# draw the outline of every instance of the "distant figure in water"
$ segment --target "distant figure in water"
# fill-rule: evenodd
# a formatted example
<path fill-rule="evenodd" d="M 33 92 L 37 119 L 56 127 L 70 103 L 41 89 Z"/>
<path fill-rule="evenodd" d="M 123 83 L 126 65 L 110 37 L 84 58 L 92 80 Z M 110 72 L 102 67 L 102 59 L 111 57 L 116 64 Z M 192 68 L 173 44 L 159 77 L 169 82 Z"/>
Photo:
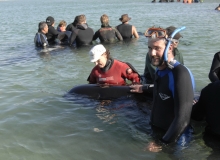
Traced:
<path fill-rule="evenodd" d="M 159 0 L 159 2 L 168 2 L 168 0 Z M 155 0 L 153 0 L 152 3 L 157 1 Z M 175 0 L 169 0 L 173 2 Z"/>
<path fill-rule="evenodd" d="M 34 41 L 36 47 L 43 47 L 43 48 L 47 46 L 49 46 L 46 35 L 48 32 L 48 26 L 46 22 L 44 21 L 43 21 L 39 23 L 38 27 L 38 31 L 35 36 Z"/>
<path fill-rule="evenodd" d="M 190 0 L 183 0 L 183 3 L 192 3 L 194 1 Z"/>
<path fill-rule="evenodd" d="M 220 3 L 219 6 L 214 9 L 216 10 L 220 10 Z"/>

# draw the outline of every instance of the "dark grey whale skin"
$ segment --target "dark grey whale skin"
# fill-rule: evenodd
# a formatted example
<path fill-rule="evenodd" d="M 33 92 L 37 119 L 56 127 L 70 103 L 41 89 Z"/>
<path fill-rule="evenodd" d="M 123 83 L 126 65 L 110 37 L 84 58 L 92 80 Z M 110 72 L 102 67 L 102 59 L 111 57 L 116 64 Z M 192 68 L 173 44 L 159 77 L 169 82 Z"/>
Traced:
<path fill-rule="evenodd" d="M 85 96 L 89 98 L 102 100 L 106 100 L 117 99 L 123 97 L 127 97 L 143 99 L 147 98 L 148 99 L 152 99 L 152 95 L 151 94 L 147 95 L 148 94 L 132 93 L 130 91 L 130 87 L 128 86 L 114 86 L 110 85 L 106 86 L 102 85 L 102 86 L 95 84 L 85 84 L 81 85 L 75 86 L 66 94 L 71 95 L 81 95 Z"/>

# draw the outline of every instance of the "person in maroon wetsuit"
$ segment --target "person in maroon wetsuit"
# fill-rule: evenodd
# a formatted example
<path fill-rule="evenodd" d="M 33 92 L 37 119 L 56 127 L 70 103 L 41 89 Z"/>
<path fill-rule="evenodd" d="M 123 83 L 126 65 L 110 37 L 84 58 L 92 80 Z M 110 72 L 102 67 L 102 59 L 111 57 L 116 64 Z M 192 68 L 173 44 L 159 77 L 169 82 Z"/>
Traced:
<path fill-rule="evenodd" d="M 133 83 L 140 83 L 140 77 L 136 70 L 128 63 L 122 62 L 118 60 L 114 59 L 110 57 L 110 52 L 101 44 L 95 46 L 89 51 L 90 59 L 91 57 L 91 62 L 95 63 L 96 65 L 92 70 L 87 80 L 91 84 L 97 84 L 116 85 L 126 85 L 126 79 L 130 80 Z"/>
<path fill-rule="evenodd" d="M 116 27 L 117 30 L 119 31 L 125 41 L 126 40 L 130 39 L 134 36 L 135 38 L 139 38 L 139 35 L 138 34 L 135 26 L 128 24 L 128 22 L 131 18 L 127 15 L 129 14 L 123 14 L 119 20 L 123 23 L 117 26 Z"/>

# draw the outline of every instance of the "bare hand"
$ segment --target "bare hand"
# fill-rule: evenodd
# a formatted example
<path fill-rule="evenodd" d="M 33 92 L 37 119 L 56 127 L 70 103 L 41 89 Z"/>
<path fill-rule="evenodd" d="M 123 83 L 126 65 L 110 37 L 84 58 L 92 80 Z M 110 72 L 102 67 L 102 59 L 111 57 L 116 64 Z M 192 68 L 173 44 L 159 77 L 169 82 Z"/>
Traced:
<path fill-rule="evenodd" d="M 195 99 L 193 101 L 193 105 L 195 105 L 198 101 L 199 100 Z"/>
<path fill-rule="evenodd" d="M 151 152 L 158 152 L 162 150 L 162 146 L 157 145 L 155 142 L 150 142 L 148 146 L 147 146 L 145 150 L 147 150 Z"/>
<path fill-rule="evenodd" d="M 140 85 L 136 84 L 135 85 L 131 85 L 130 88 L 131 88 L 130 92 L 139 93 L 143 93 L 142 86 L 144 85 Z"/>

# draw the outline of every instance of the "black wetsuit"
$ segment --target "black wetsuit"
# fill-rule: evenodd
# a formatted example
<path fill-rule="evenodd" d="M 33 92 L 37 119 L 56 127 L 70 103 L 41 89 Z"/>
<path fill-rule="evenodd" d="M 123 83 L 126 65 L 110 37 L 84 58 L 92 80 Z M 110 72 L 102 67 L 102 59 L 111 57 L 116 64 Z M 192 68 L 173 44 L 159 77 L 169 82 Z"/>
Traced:
<path fill-rule="evenodd" d="M 46 35 L 44 33 L 40 32 L 36 33 L 34 40 L 35 46 L 38 47 L 44 47 L 49 46 Z"/>
<path fill-rule="evenodd" d="M 132 25 L 123 23 L 123 24 L 118 25 L 116 28 L 120 33 L 123 38 L 124 39 L 126 39 L 124 40 L 132 38 Z"/>
<path fill-rule="evenodd" d="M 72 34 L 70 40 L 70 45 L 72 45 L 75 39 L 76 41 L 76 45 L 77 47 L 85 45 L 89 45 L 92 44 L 93 37 L 94 33 L 93 29 L 90 28 L 90 26 L 89 28 L 87 24 L 83 24 L 81 25 L 77 25 L 76 29 L 72 30 Z"/>
<path fill-rule="evenodd" d="M 57 43 L 55 41 L 59 33 L 54 27 L 50 25 L 49 27 L 48 25 L 48 33 L 46 34 L 47 38 L 49 44 L 51 45 Z"/>
<path fill-rule="evenodd" d="M 163 70 L 157 70 L 154 83 L 153 102 L 152 110 L 151 115 L 151 125 L 155 126 L 162 129 L 166 131 L 165 135 L 163 136 L 162 141 L 167 143 L 175 141 L 178 139 L 187 127 L 189 125 L 192 106 L 194 95 L 193 90 L 194 80 L 189 70 L 178 62 L 173 61 L 172 65 L 175 67 L 172 69 L 167 68 Z M 144 93 L 145 91 L 144 87 L 143 89 Z"/>
<path fill-rule="evenodd" d="M 220 52 L 217 52 L 214 56 L 210 70 L 209 74 L 209 78 L 211 82 L 214 82 L 220 80 Z"/>
<path fill-rule="evenodd" d="M 66 31 L 71 31 L 75 29 L 76 28 L 72 22 L 71 24 L 70 24 L 66 27 Z"/>
<path fill-rule="evenodd" d="M 70 37 L 72 33 L 71 31 L 65 31 L 61 32 L 59 31 L 58 39 L 60 40 L 60 44 L 63 45 L 69 45 Z"/>
<path fill-rule="evenodd" d="M 212 83 L 211 83 L 204 88 L 202 89 L 200 97 L 198 102 L 193 106 L 192 115 L 192 119 L 199 121 L 204 120 L 205 117 L 205 119 L 208 125 L 207 125 L 206 129 L 206 133 L 211 133 L 220 137 L 220 123 L 219 125 L 220 119 L 220 81 L 216 81 Z"/>
<path fill-rule="evenodd" d="M 121 35 L 117 29 L 110 26 L 101 26 L 101 28 L 97 31 L 95 33 L 93 37 L 93 40 L 96 40 L 98 37 L 102 43 L 105 42 L 109 43 L 113 43 L 117 41 L 118 40 L 123 40 L 122 36 Z"/>

